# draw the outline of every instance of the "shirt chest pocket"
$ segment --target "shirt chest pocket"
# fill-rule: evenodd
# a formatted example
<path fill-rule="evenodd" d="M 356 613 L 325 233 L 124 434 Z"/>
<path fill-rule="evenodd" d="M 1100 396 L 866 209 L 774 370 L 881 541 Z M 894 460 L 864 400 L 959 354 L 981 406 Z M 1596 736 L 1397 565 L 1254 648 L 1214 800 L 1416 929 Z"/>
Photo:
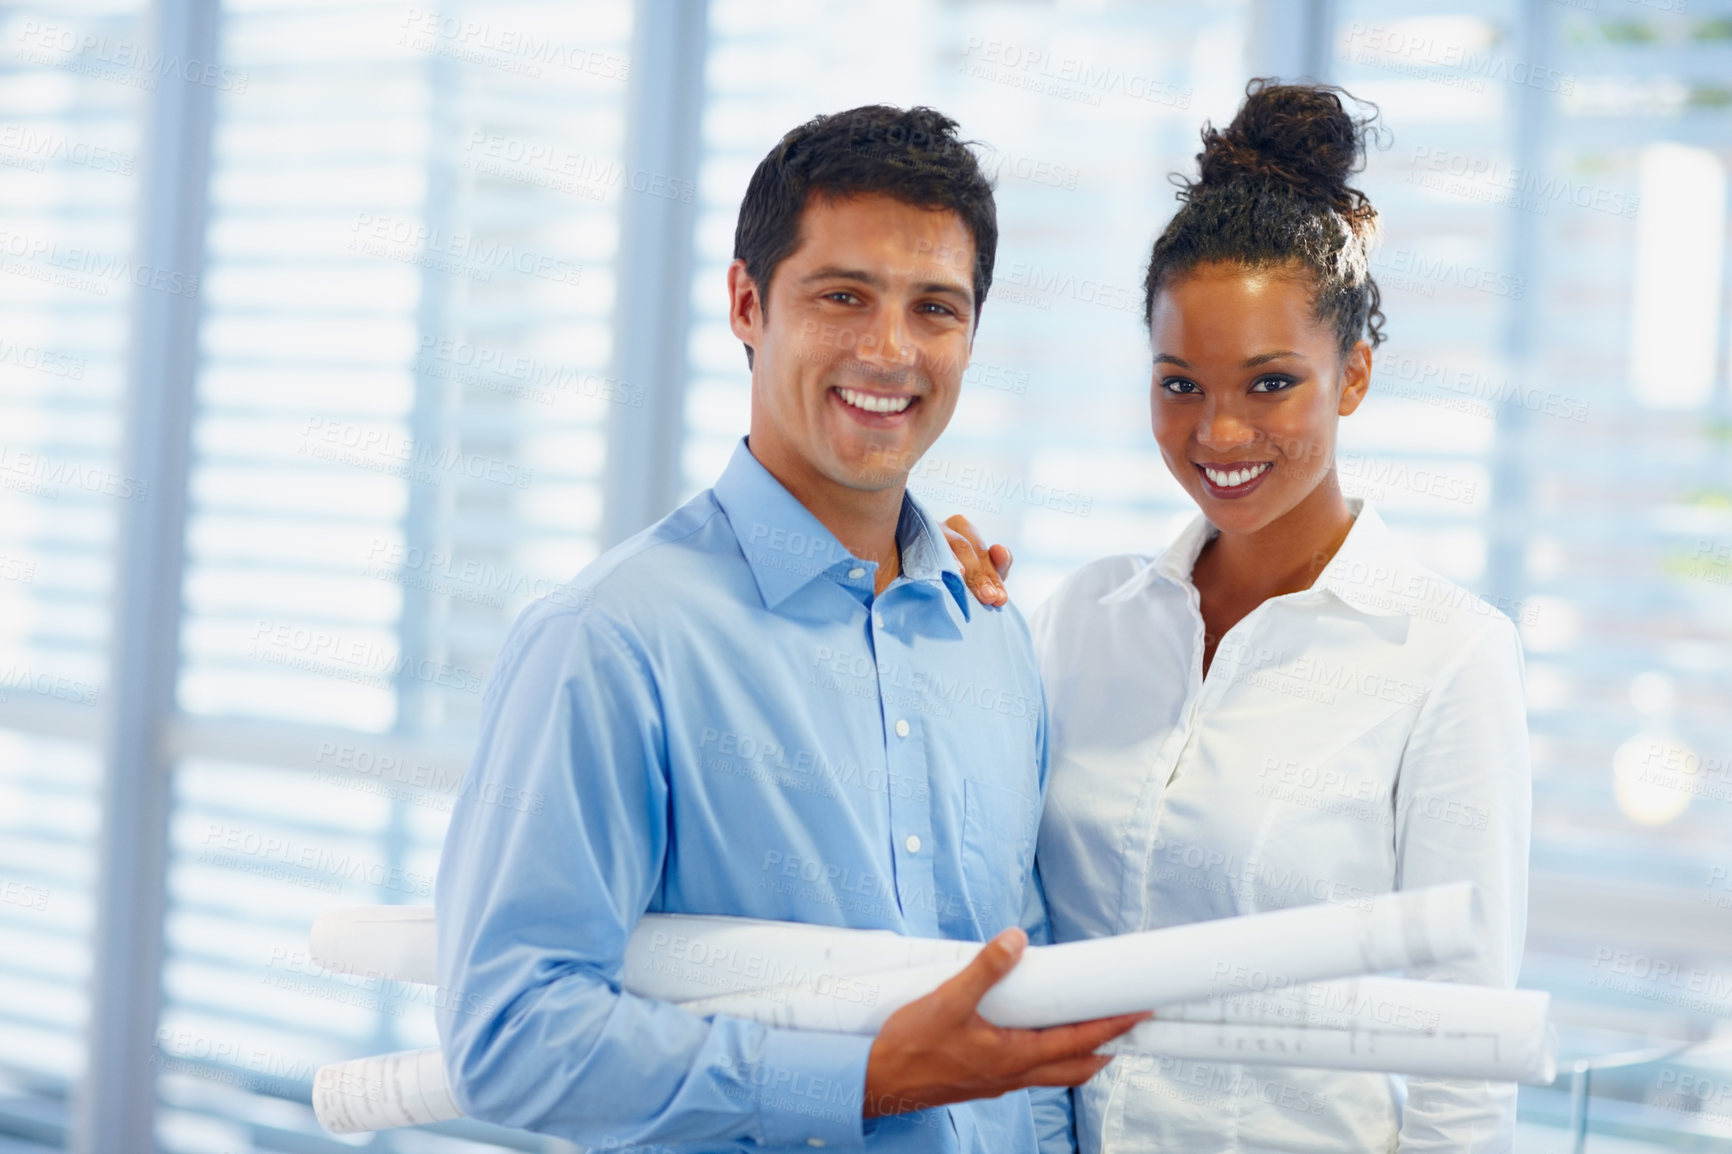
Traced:
<path fill-rule="evenodd" d="M 964 809 L 962 851 L 964 874 L 977 927 L 983 938 L 1020 923 L 1031 864 L 1037 815 L 1036 801 L 1013 789 L 971 779 L 964 781 Z"/>

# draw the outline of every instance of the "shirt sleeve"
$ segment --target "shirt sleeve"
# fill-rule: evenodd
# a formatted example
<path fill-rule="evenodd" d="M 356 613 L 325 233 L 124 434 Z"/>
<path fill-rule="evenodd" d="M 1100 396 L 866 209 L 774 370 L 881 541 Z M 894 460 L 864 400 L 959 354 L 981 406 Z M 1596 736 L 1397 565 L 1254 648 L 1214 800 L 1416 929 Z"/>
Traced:
<path fill-rule="evenodd" d="M 629 631 L 591 610 L 526 617 L 514 632 L 484 699 L 480 742 L 450 823 L 436 889 L 439 982 L 449 995 L 439 1000 L 438 1027 L 454 1099 L 471 1117 L 597 1146 L 729 1140 L 766 1145 L 863 1145 L 861 1106 L 870 1038 L 774 1029 L 732 1017 L 697 1018 L 671 1005 L 620 990 L 626 939 L 658 890 L 668 846 L 669 789 L 658 684 Z"/>
<path fill-rule="evenodd" d="M 1478 884 L 1487 916 L 1485 948 L 1478 957 L 1414 969 L 1409 977 L 1512 988 L 1518 975 L 1525 935 L 1531 814 L 1531 776 L 1521 647 L 1513 625 L 1499 617 L 1495 626 L 1443 671 L 1424 704 L 1403 755 L 1396 787 L 1397 889 L 1468 880 Z M 1397 1149 L 1403 1153 L 1509 1151 L 1514 1139 L 1516 1088 L 1513 1083 L 1415 1077 L 1410 1080 Z"/>

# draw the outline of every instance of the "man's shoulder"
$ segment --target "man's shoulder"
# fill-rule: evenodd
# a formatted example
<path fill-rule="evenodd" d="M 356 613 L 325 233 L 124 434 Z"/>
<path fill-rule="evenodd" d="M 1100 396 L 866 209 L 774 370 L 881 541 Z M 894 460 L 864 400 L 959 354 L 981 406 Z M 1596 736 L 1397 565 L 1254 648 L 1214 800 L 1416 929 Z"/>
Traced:
<path fill-rule="evenodd" d="M 744 566 L 737 541 L 725 515 L 709 489 L 705 490 L 659 521 L 597 557 L 568 582 L 527 606 L 517 620 L 514 633 L 577 629 L 598 625 L 627 630 L 653 621 L 679 604 L 702 598 L 706 590 L 728 585 L 726 570 L 729 565 Z"/>

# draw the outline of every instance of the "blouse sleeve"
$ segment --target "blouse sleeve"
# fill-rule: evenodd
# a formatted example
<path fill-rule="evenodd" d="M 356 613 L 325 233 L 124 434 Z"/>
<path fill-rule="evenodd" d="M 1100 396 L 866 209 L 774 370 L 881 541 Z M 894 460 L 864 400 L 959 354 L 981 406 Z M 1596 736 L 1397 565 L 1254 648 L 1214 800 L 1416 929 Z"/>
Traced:
<path fill-rule="evenodd" d="M 1419 714 L 1403 754 L 1396 784 L 1396 885 L 1400 890 L 1469 879 L 1479 885 L 1487 916 L 1485 947 L 1480 956 L 1411 970 L 1409 977 L 1504 987 L 1515 985 L 1525 937 L 1531 805 L 1531 776 L 1521 647 L 1513 624 L 1498 616 L 1493 626 L 1441 671 Z M 1415 1077 L 1410 1079 L 1398 1146 L 1401 1153 L 1509 1151 L 1514 1137 L 1516 1089 L 1513 1083 Z"/>

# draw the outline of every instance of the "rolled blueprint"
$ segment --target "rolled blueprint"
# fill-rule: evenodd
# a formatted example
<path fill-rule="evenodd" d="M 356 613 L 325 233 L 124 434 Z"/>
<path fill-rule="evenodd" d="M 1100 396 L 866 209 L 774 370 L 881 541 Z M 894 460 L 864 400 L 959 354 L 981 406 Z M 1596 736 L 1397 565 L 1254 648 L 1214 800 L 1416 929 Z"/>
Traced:
<path fill-rule="evenodd" d="M 1549 995 L 1543 992 L 1367 977 L 1289 987 L 1279 992 L 1236 996 L 1170 1006 L 1101 1050 L 1131 1063 L 1178 1059 L 1263 1066 L 1287 1066 L 1549 1084 L 1556 1076 L 1555 1042 L 1548 1024 Z M 324 1067 L 315 1086 L 315 1108 L 321 1122 L 335 1134 L 445 1120 L 461 1116 L 445 1085 L 438 1049 L 399 1054 Z M 417 1092 L 386 1094 L 380 1087 L 414 1085 Z M 699 1003 L 685 1002 L 681 1007 L 696 1012 Z M 413 1065 L 413 1078 L 399 1071 Z"/>
<path fill-rule="evenodd" d="M 451 1093 L 439 1049 L 398 1052 L 320 1067 L 315 1076 L 312 1103 L 318 1121 L 332 1134 L 345 1134 L 444 1121 L 463 1116 Z"/>
<path fill-rule="evenodd" d="M 1549 1085 L 1556 1077 L 1556 1056 L 1549 1029 L 1543 1029 L 1531 1039 L 1519 1037 L 1512 1031 L 1481 1034 L 1416 1035 L 1387 1031 L 1156 1020 L 1143 1023 L 1102 1052 L 1210 1062 L 1315 1068 Z"/>
<path fill-rule="evenodd" d="M 964 964 L 978 952 L 982 943 L 909 937 L 889 930 L 866 930 L 723 916 L 646 914 L 627 941 L 621 984 L 635 994 L 675 1002 L 724 993 L 768 987 L 808 988 L 822 979 L 945 963 Z M 425 906 L 373 906 L 331 910 L 316 918 L 310 934 L 310 954 L 320 968 L 410 983 L 437 984 L 434 907 Z"/>
<path fill-rule="evenodd" d="M 1556 1078 L 1556 1045 L 1549 1023 L 1549 994 L 1539 991 L 1502 989 L 1373 977 L 1301 985 L 1272 995 L 1247 995 L 1165 1007 L 1157 1017 L 1102 1048 L 1107 1054 L 1369 1071 L 1425 1076 L 1505 1080 L 1544 1086 Z"/>
<path fill-rule="evenodd" d="M 1017 968 L 982 1000 L 981 1013 L 997 1025 L 1028 1027 L 1062 1024 L 1243 991 L 1276 990 L 1311 981 L 1406 968 L 1475 954 L 1482 914 L 1471 882 L 1385 894 L 1358 907 L 1322 904 L 1026 950 Z M 693 1012 L 734 1014 L 793 1028 L 873 1034 L 893 1010 L 933 989 L 968 964 L 981 943 L 912 938 L 895 933 L 726 917 L 645 915 L 628 940 L 620 983 L 628 992 L 679 1003 L 702 1000 Z M 327 912 L 312 927 L 312 954 L 324 968 L 430 984 L 435 981 L 433 919 L 430 907 L 374 907 Z"/>
<path fill-rule="evenodd" d="M 679 915 L 646 915 L 629 939 L 623 962 L 622 986 L 635 994 L 675 1002 L 769 987 L 785 991 L 829 989 L 837 979 L 938 965 L 959 969 L 976 955 L 982 943 L 909 937 L 889 930 L 864 930 L 719 916 Z"/>
<path fill-rule="evenodd" d="M 322 969 L 403 982 L 436 985 L 434 908 L 430 906 L 372 906 L 340 909 L 321 914 L 314 922 L 309 937 L 311 959 Z"/>
<path fill-rule="evenodd" d="M 1236 993 L 1281 990 L 1304 983 L 1451 960 L 1476 953 L 1481 918 L 1476 892 L 1469 882 L 1382 895 L 1360 907 L 1318 905 L 1028 949 L 1018 966 L 979 1003 L 981 1016 L 1002 1027 L 1042 1028 Z M 682 1004 L 696 1014 L 727 1013 L 787 1028 L 872 1034 L 899 1008 L 933 990 L 967 963 L 950 963 L 835 979 L 807 988 L 772 987 L 710 997 Z"/>
<path fill-rule="evenodd" d="M 1543 994 L 1513 1009 L 1501 990 L 1366 978 L 1349 985 L 1328 980 L 1449 960 L 1476 953 L 1482 915 L 1471 883 L 1386 894 L 1361 907 L 1313 906 L 1026 950 L 1017 967 L 982 999 L 981 1014 L 1001 1026 L 1041 1027 L 1163 1007 L 1161 1021 L 1140 1026 L 1138 1049 L 1214 1060 L 1505 1079 L 1546 1055 Z M 721 1012 L 781 1027 L 871 1034 L 896 1009 L 936 988 L 970 962 L 982 944 L 903 937 L 896 933 L 708 916 L 645 915 L 628 942 L 620 983 L 626 991 L 671 1002 L 701 1017 Z M 458 1117 L 436 1050 L 338 1064 L 320 1071 L 320 1121 L 337 1134 Z M 314 924 L 312 953 L 325 968 L 430 983 L 435 979 L 432 911 L 422 906 L 335 910 Z M 1406 1007 L 1401 1023 L 1379 1019 L 1384 1006 Z"/>

